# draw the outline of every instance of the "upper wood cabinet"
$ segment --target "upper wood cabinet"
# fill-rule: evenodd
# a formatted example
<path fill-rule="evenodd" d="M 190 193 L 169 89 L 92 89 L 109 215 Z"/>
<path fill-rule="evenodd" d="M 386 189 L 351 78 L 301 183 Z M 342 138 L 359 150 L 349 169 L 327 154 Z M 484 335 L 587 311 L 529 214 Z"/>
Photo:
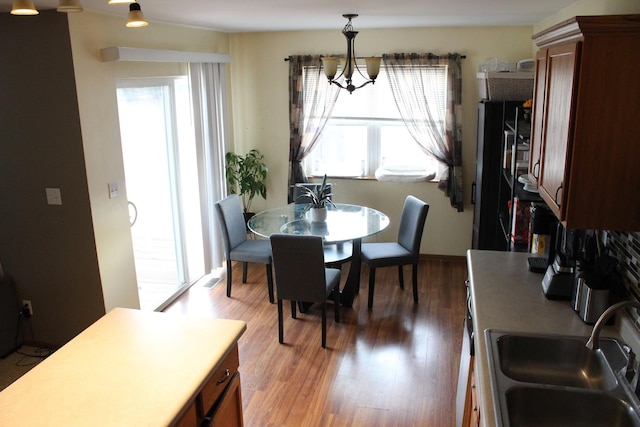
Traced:
<path fill-rule="evenodd" d="M 537 183 L 540 195 L 566 228 L 620 230 L 633 231 L 640 230 L 640 198 L 636 195 L 640 186 L 640 133 L 636 122 L 640 119 L 640 79 L 637 74 L 640 67 L 640 15 L 575 17 L 535 35 L 533 39 L 540 49 L 536 58 L 536 78 L 529 173 Z"/>

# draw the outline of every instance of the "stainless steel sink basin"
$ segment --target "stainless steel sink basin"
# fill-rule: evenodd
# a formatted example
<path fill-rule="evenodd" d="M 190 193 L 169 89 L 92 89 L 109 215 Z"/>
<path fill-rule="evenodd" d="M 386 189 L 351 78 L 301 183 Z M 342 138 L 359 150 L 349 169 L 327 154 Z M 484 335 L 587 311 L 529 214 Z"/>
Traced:
<path fill-rule="evenodd" d="M 585 339 L 567 337 L 563 338 L 543 336 L 501 335 L 496 341 L 501 371 L 506 375 L 516 381 L 556 385 L 593 389 L 613 389 L 617 384 L 616 376 L 601 352 L 591 351 L 585 347 Z"/>
<path fill-rule="evenodd" d="M 561 426 L 565 427 L 610 426 L 624 427 L 638 425 L 638 419 L 633 408 L 625 401 L 613 395 L 603 393 L 581 390 L 553 389 L 529 387 L 514 387 L 507 391 L 506 396 L 509 419 L 509 425 L 513 427 L 528 426 Z"/>
<path fill-rule="evenodd" d="M 640 426 L 640 403 L 632 392 L 625 378 L 628 357 L 621 344 L 613 339 L 600 339 L 600 349 L 590 350 L 585 345 L 589 337 L 578 337 L 516 333 L 485 330 L 490 367 L 491 383 L 498 426 Z"/>

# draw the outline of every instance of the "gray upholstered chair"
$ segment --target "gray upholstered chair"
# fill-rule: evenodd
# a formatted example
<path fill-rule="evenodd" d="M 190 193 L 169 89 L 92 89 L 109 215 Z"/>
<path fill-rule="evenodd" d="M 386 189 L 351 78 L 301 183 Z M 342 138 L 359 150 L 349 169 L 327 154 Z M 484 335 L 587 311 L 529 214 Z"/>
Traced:
<path fill-rule="evenodd" d="M 335 321 L 339 323 L 339 316 L 340 294 L 339 290 L 340 270 L 331 268 L 326 268 L 324 263 L 323 242 L 320 236 L 276 234 L 270 236 L 273 255 L 278 311 L 279 342 L 283 344 L 283 299 L 291 302 L 291 316 L 296 319 L 296 302 L 314 302 L 322 304 L 322 348 L 326 347 L 326 301 L 330 296 L 334 296 L 335 310 Z"/>
<path fill-rule="evenodd" d="M 243 272 L 242 283 L 246 283 L 247 277 L 247 262 L 266 264 L 266 271 L 269 299 L 272 304 L 274 301 L 272 271 L 272 265 L 271 246 L 269 240 L 251 240 L 247 239 L 247 230 L 239 197 L 235 194 L 229 196 L 215 204 L 215 209 L 217 213 L 222 234 L 226 260 L 227 272 L 227 297 L 231 297 L 232 277 L 232 261 L 238 261 L 243 263 Z"/>
<path fill-rule="evenodd" d="M 361 250 L 361 261 L 369 266 L 369 283 L 368 308 L 372 309 L 375 281 L 375 274 L 376 268 L 394 266 L 398 266 L 400 287 L 404 289 L 403 265 L 412 265 L 413 292 L 414 302 L 418 303 L 417 275 L 418 273 L 419 251 L 425 223 L 429 208 L 428 204 L 412 196 L 408 196 L 404 203 L 399 229 L 397 242 L 363 243 Z"/>

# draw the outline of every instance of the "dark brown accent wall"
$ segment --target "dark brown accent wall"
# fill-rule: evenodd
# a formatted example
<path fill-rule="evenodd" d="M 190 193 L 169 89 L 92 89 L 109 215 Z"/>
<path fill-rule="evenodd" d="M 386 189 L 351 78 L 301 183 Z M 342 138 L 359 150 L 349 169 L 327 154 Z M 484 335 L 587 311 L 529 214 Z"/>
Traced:
<path fill-rule="evenodd" d="M 0 13 L 0 257 L 5 273 L 14 276 L 20 299 L 31 299 L 34 313 L 25 329 L 25 340 L 58 345 L 65 343 L 105 313 L 92 221 L 85 165 L 67 15 L 48 9 L 36 16 L 21 17 Z M 62 205 L 47 205 L 46 187 L 61 189 Z"/>

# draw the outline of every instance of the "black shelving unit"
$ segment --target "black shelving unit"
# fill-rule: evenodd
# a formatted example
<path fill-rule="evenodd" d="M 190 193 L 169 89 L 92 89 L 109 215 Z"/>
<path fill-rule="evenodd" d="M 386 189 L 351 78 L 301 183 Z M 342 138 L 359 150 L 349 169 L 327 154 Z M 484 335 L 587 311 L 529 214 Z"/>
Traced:
<path fill-rule="evenodd" d="M 522 101 L 495 101 L 483 100 L 478 103 L 478 121 L 476 173 L 472 188 L 472 204 L 474 204 L 474 215 L 472 245 L 473 249 L 492 250 L 508 250 L 508 243 L 499 217 L 503 203 L 506 210 L 506 201 L 511 197 L 502 184 L 503 176 L 503 146 L 505 126 L 506 121 L 514 121 L 515 117 L 516 107 L 522 105 Z"/>
<path fill-rule="evenodd" d="M 544 203 L 538 193 L 524 190 L 524 185 L 518 178 L 522 175 L 527 176 L 531 130 L 530 120 L 525 117 L 525 112 L 521 105 L 515 108 L 513 119 L 505 121 L 505 128 L 512 136 L 512 140 L 505 139 L 503 146 L 503 157 L 505 151 L 510 150 L 512 160 L 507 164 L 503 164 L 501 186 L 501 200 L 499 216 L 500 225 L 506 242 L 507 250 L 520 251 L 529 251 L 529 240 L 512 239 L 512 232 L 516 218 L 514 218 L 522 213 L 513 213 L 516 203 L 525 211 L 533 203 Z"/>

